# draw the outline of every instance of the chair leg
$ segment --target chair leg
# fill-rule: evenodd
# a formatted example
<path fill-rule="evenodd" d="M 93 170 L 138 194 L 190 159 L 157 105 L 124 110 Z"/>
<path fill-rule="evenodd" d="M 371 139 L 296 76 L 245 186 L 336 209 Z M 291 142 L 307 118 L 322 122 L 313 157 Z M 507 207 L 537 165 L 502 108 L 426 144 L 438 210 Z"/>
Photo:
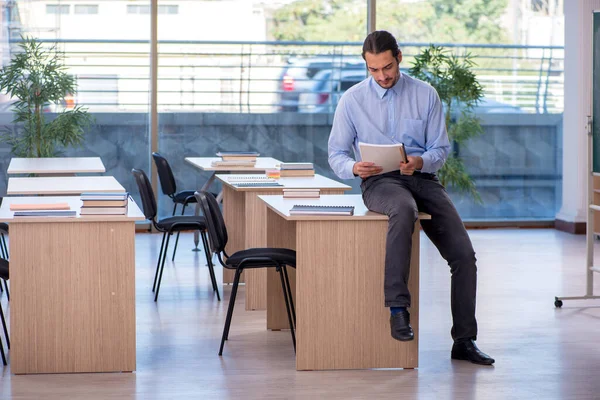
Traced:
<path fill-rule="evenodd" d="M 278 268 L 278 270 L 280 277 L 283 292 L 286 306 L 286 310 L 288 315 L 288 319 L 292 338 L 293 341 L 294 351 L 296 351 L 296 342 L 294 328 L 294 323 L 293 323 L 291 314 L 290 309 L 290 304 L 289 304 L 285 281 L 283 272 L 282 268 Z"/>
<path fill-rule="evenodd" d="M 155 292 L 155 289 L 160 265 L 163 252 L 163 250 L 165 242 L 165 238 L 167 234 L 168 233 L 164 232 L 161 244 L 161 248 L 159 254 L 157 262 L 156 270 L 154 279 L 152 291 Z"/>
<path fill-rule="evenodd" d="M 172 257 L 172 261 L 174 261 L 175 256 L 177 247 L 180 234 L 180 232 L 177 232 L 177 234 L 174 248 Z M 185 208 L 187 204 L 184 204 L 182 208 L 181 216 L 182 215 L 183 217 L 185 210 Z"/>
<path fill-rule="evenodd" d="M 4 286 L 6 290 L 7 297 L 7 301 L 10 301 L 10 296 L 9 287 L 7 281 L 8 280 L 4 280 Z M 2 286 L 0 283 L 0 287 Z"/>
<path fill-rule="evenodd" d="M 294 324 L 294 328 L 296 325 L 296 318 L 295 309 L 291 288 L 289 278 L 287 271 L 287 267 L 285 264 L 282 268 L 283 270 L 285 281 L 288 297 L 290 302 L 290 306 L 292 314 Z"/>
<path fill-rule="evenodd" d="M 5 366 L 7 366 L 7 362 L 3 346 L 1 338 L 0 339 L 0 352 L 2 359 L 4 367 Z"/>
<path fill-rule="evenodd" d="M 155 297 L 154 301 L 156 302 L 158 297 L 160 287 L 162 279 L 162 277 L 164 269 L 164 264 L 165 264 L 168 247 L 171 234 L 171 232 L 167 232 L 167 237 L 161 265 L 160 272 L 157 284 L 156 290 Z"/>
<path fill-rule="evenodd" d="M 216 292 L 218 301 L 220 301 L 220 296 L 216 280 L 216 276 L 214 271 L 214 267 L 211 258 L 212 254 L 209 250 L 208 242 L 206 236 L 206 232 L 201 232 L 200 235 L 201 235 L 205 253 L 206 254 L 207 264 L 212 285 L 214 291 Z"/>
<path fill-rule="evenodd" d="M 3 254 L 5 254 L 5 259 L 9 260 L 9 254 L 4 233 L 1 233 L 1 239 L 3 250 Z"/>
<path fill-rule="evenodd" d="M 222 355 L 225 339 L 227 341 L 233 312 L 238 287 L 241 273 L 242 269 L 238 267 L 235 274 L 232 290 L 230 297 L 227 315 L 223 332 L 219 353 L 219 356 L 223 356 Z"/>
<path fill-rule="evenodd" d="M 10 348 L 10 341 L 6 323 L 5 318 L 1 305 L 0 306 L 0 316 L 3 327 L 4 333 L 7 342 L 7 346 L 9 350 Z"/>

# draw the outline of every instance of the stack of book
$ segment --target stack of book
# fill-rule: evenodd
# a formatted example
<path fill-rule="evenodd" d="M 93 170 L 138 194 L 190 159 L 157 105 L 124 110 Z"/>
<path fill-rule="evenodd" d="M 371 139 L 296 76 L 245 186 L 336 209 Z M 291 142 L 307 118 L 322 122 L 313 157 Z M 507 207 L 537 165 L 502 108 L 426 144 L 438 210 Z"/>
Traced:
<path fill-rule="evenodd" d="M 290 210 L 290 215 L 329 215 L 336 216 L 340 215 L 346 216 L 350 216 L 354 214 L 354 206 L 337 206 L 315 205 L 294 205 Z"/>
<path fill-rule="evenodd" d="M 212 161 L 211 166 L 216 167 L 254 167 L 256 162 L 257 157 L 261 154 L 256 152 L 232 151 L 226 152 L 222 151 L 215 154 L 221 158 L 221 160 Z"/>
<path fill-rule="evenodd" d="M 80 215 L 127 215 L 127 207 L 129 195 L 126 191 L 125 193 L 82 193 L 80 198 L 82 202 L 82 206 L 80 211 Z"/>
<path fill-rule="evenodd" d="M 305 162 L 307 163 L 280 163 L 280 169 L 281 173 L 280 174 L 281 177 L 311 177 L 315 175 L 314 167 L 312 163 Z"/>
<path fill-rule="evenodd" d="M 320 189 L 316 188 L 297 189 L 287 188 L 283 188 L 283 198 L 320 198 Z"/>

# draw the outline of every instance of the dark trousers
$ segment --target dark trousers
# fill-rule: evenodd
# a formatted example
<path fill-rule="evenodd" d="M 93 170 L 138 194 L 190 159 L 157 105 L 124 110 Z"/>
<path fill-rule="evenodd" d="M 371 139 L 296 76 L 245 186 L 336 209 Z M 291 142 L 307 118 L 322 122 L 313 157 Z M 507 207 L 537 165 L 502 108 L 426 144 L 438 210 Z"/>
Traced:
<path fill-rule="evenodd" d="M 410 307 L 411 301 L 408 285 L 413 230 L 419 212 L 424 212 L 431 215 L 431 220 L 422 220 L 421 225 L 424 231 L 450 266 L 451 278 L 451 306 L 453 319 L 452 336 L 455 340 L 463 338 L 475 338 L 477 333 L 477 324 L 475 316 L 476 300 L 477 271 L 475 254 L 470 239 L 458 214 L 445 189 L 439 182 L 435 175 L 415 172 L 412 176 L 402 175 L 397 171 L 364 179 L 361 185 L 364 203 L 369 210 L 387 215 L 389 219 L 386 247 L 384 292 L 386 307 Z"/>

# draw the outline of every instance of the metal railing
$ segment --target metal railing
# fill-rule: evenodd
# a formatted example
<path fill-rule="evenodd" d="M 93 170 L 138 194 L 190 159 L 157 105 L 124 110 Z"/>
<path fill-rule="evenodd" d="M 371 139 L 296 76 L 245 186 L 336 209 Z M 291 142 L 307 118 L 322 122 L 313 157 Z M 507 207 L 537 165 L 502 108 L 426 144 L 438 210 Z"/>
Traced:
<path fill-rule="evenodd" d="M 362 43 L 326 42 L 225 42 L 203 41 L 159 41 L 159 64 L 158 91 L 159 110 L 163 112 L 174 111 L 257 113 L 298 110 L 299 94 L 314 92 L 314 74 L 320 70 L 329 69 L 340 72 L 352 64 L 362 63 L 360 56 Z M 477 65 L 475 71 L 484 88 L 485 101 L 482 105 L 482 112 L 562 113 L 563 107 L 563 71 L 564 51 L 562 47 L 461 44 L 441 43 L 450 53 L 460 56 L 470 53 L 476 57 Z M 149 42 L 125 40 L 42 40 L 48 46 L 55 45 L 63 53 L 68 71 L 79 79 L 76 102 L 96 112 L 135 111 L 147 112 L 148 108 L 149 91 Z M 401 67 L 408 69 L 413 59 L 429 43 L 401 43 L 404 59 Z M 295 77 L 293 90 L 283 84 L 283 78 L 289 67 L 303 67 L 321 63 L 308 74 Z M 17 51 L 17 42 L 10 42 L 11 51 Z M 333 111 L 335 104 L 326 111 Z"/>

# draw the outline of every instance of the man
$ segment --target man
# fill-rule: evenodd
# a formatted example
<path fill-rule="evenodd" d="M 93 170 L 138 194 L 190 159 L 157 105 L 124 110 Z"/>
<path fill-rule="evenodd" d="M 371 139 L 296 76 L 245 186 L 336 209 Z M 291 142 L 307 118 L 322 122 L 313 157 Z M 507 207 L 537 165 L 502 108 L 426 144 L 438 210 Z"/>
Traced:
<path fill-rule="evenodd" d="M 372 211 L 388 215 L 389 219 L 386 247 L 384 292 L 386 307 L 390 307 L 390 322 L 392 338 L 402 341 L 413 340 L 409 311 L 411 298 L 407 287 L 410 263 L 412 235 L 419 211 L 431 214 L 431 220 L 423 220 L 420 225 L 448 263 L 451 271 L 451 302 L 453 325 L 451 332 L 454 342 L 450 358 L 486 365 L 492 365 L 495 360 L 479 350 L 474 342 L 477 334 L 477 324 L 475 316 L 476 292 L 476 258 L 470 239 L 458 214 L 444 188 L 439 182 L 435 174 L 443 165 L 450 150 L 442 105 L 435 89 L 428 84 L 400 73 L 399 65 L 403 57 L 395 38 L 387 31 L 374 31 L 364 41 L 362 55 L 371 76 L 348 90 L 341 98 L 336 110 L 329 142 L 329 163 L 336 174 L 343 179 L 362 178 L 361 186 L 364 203 Z M 408 162 L 399 164 L 399 170 L 381 174 L 382 168 L 373 163 L 360 161 L 358 142 L 377 144 L 405 143 Z"/>

